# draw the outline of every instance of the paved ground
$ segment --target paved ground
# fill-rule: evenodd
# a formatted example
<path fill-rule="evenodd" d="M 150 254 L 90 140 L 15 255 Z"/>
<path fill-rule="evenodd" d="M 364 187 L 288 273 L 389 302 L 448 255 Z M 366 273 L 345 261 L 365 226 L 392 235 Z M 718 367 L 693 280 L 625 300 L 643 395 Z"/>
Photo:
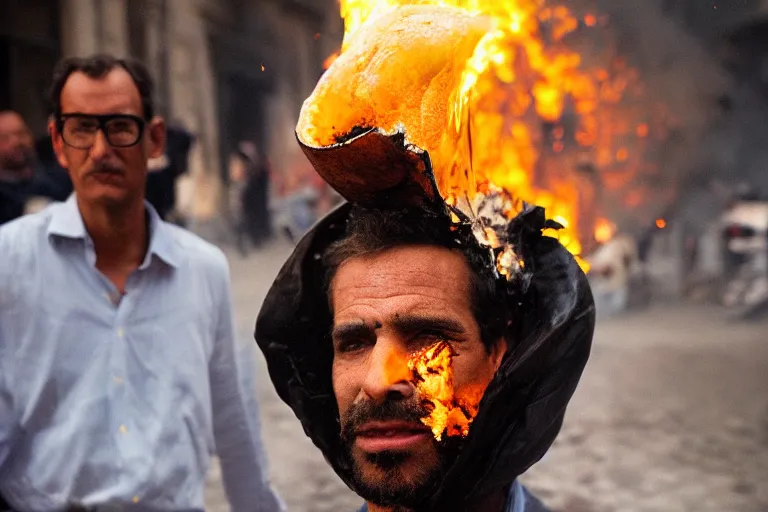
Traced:
<path fill-rule="evenodd" d="M 719 310 L 702 307 L 658 306 L 648 311 L 602 322 L 598 327 L 593 355 L 571 406 L 560 438 L 542 462 L 533 467 L 522 479 L 555 510 L 571 512 L 768 512 L 768 342 L 768 323 L 739 325 L 726 324 Z M 261 356 L 256 354 L 257 387 L 260 399 L 263 430 L 273 483 L 292 511 L 331 512 L 355 510 L 360 501 L 345 488 L 328 468 L 318 450 L 306 438 L 297 420 L 272 390 Z M 275 246 L 244 259 L 234 253 L 230 255 L 236 311 L 241 336 L 249 341 L 259 304 L 288 252 L 287 246 Z M 208 506 L 211 511 L 228 511 L 214 466 L 208 482 Z"/>

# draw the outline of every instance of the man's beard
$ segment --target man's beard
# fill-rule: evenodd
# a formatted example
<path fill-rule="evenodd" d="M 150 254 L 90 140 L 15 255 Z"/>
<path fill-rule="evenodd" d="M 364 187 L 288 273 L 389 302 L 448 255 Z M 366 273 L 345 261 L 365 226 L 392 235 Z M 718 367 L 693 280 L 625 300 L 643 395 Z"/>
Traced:
<path fill-rule="evenodd" d="M 348 411 L 342 425 L 342 439 L 346 456 L 353 464 L 353 485 L 356 492 L 367 501 L 383 506 L 419 510 L 425 508 L 440 487 L 448 470 L 459 454 L 463 445 L 463 438 L 445 436 L 441 442 L 432 439 L 438 462 L 417 475 L 410 483 L 401 477 L 401 468 L 413 457 L 412 453 L 401 451 L 386 451 L 364 454 L 366 462 L 376 467 L 383 476 L 375 482 L 365 481 L 363 468 L 353 454 L 353 449 L 357 428 L 370 421 L 395 421 L 418 422 L 428 414 L 428 408 L 420 405 L 414 401 L 403 401 L 391 400 L 379 405 L 369 401 L 354 404 Z"/>
<path fill-rule="evenodd" d="M 30 169 L 35 164 L 35 157 L 34 152 L 26 149 L 22 149 L 18 156 L 10 156 L 10 155 L 3 157 L 0 161 L 0 170 L 3 170 L 11 172 L 21 172 Z"/>

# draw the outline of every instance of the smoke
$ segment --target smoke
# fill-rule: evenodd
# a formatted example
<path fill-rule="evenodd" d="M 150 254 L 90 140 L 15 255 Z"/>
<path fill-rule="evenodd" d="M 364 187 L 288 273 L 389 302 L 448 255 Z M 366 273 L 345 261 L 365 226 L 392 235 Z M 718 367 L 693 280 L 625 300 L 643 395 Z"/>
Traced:
<path fill-rule="evenodd" d="M 662 152 L 656 155 L 661 173 L 672 182 L 679 183 L 675 201 L 664 208 L 659 204 L 656 212 L 649 211 L 647 218 L 672 210 L 689 224 L 703 224 L 718 214 L 717 204 L 722 202 L 724 191 L 746 181 L 768 193 L 768 122 L 768 108 L 764 100 L 753 90 L 737 81 L 725 68 L 716 52 L 681 24 L 664 13 L 660 0 L 594 0 L 591 4 L 600 12 L 608 14 L 617 39 L 618 49 L 639 71 L 648 89 L 648 96 L 664 103 L 675 118 L 675 132 Z M 647 208 L 654 209 L 652 202 Z"/>
<path fill-rule="evenodd" d="M 649 89 L 649 96 L 662 100 L 680 120 L 686 131 L 686 141 L 706 129 L 718 109 L 717 99 L 732 87 L 732 81 L 724 69 L 718 65 L 715 57 L 702 41 L 690 34 L 662 11 L 661 0 L 595 0 L 599 10 L 610 15 L 618 37 L 619 52 L 628 57 L 633 65 L 638 68 Z"/>
<path fill-rule="evenodd" d="M 757 94 L 751 87 L 745 84 L 739 84 L 729 92 L 731 108 L 720 120 L 713 125 L 702 144 L 708 157 L 710 170 L 715 178 L 727 185 L 746 183 L 758 188 L 765 194 L 768 190 L 768 125 L 768 107 L 764 99 Z"/>
<path fill-rule="evenodd" d="M 704 44 L 663 13 L 661 0 L 587 0 L 594 10 L 609 16 L 608 28 L 612 33 L 617 53 L 626 58 L 629 64 L 638 71 L 645 88 L 645 108 L 652 109 L 663 108 L 665 133 L 662 140 L 644 151 L 643 160 L 655 169 L 655 173 L 639 173 L 639 179 L 648 183 L 633 183 L 634 188 L 649 185 L 646 190 L 650 197 L 629 209 L 623 204 L 605 204 L 602 208 L 622 226 L 632 230 L 641 229 L 653 222 L 656 217 L 665 216 L 680 205 L 680 197 L 688 193 L 690 183 L 694 182 L 697 174 L 709 168 L 710 157 L 704 144 L 713 125 L 722 113 L 718 100 L 733 86 L 731 78 Z"/>

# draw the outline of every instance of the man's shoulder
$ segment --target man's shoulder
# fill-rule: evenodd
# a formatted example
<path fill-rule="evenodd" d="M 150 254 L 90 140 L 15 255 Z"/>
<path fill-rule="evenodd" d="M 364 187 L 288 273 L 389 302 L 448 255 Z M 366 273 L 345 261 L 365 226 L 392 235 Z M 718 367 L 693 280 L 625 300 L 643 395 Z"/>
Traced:
<path fill-rule="evenodd" d="M 26 250 L 30 247 L 30 243 L 40 240 L 46 237 L 53 213 L 60 205 L 54 204 L 36 213 L 23 216 L 8 222 L 4 224 L 0 225 L 0 245 L 3 255 Z"/>
<path fill-rule="evenodd" d="M 194 271 L 203 271 L 218 275 L 222 274 L 228 276 L 229 270 L 229 266 L 228 261 L 223 251 L 218 247 L 195 234 L 185 229 L 165 221 L 161 221 L 165 232 L 172 240 L 179 257 Z"/>
<path fill-rule="evenodd" d="M 26 279 L 18 279 L 19 275 L 33 274 L 46 265 L 41 261 L 47 253 L 44 249 L 47 238 L 51 212 L 47 209 L 40 212 L 15 219 L 0 226 L 0 285 L 0 304 L 19 293 L 30 281 Z"/>
<path fill-rule="evenodd" d="M 523 502 L 523 506 L 520 510 L 523 512 L 552 512 L 544 504 L 525 487 L 521 485 L 522 493 L 524 497 Z M 515 511 L 518 509 L 512 509 Z"/>

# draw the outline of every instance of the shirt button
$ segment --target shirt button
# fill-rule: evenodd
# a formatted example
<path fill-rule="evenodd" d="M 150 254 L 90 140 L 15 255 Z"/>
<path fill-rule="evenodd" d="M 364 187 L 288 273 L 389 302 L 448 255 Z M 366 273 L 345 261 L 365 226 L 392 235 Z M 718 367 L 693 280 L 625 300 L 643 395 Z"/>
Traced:
<path fill-rule="evenodd" d="M 126 434 L 127 432 L 127 427 L 125 425 L 121 425 L 119 428 L 119 432 L 122 434 Z"/>
<path fill-rule="evenodd" d="M 123 338 L 124 336 L 124 332 L 123 328 L 118 328 L 117 333 L 118 337 Z"/>
<path fill-rule="evenodd" d="M 132 502 L 134 503 L 138 503 L 140 499 L 139 496 L 135 496 L 132 498 Z"/>
<path fill-rule="evenodd" d="M 119 377 L 115 376 L 114 378 L 113 376 L 113 382 L 116 384 L 121 384 L 123 383 L 123 379 Z"/>

